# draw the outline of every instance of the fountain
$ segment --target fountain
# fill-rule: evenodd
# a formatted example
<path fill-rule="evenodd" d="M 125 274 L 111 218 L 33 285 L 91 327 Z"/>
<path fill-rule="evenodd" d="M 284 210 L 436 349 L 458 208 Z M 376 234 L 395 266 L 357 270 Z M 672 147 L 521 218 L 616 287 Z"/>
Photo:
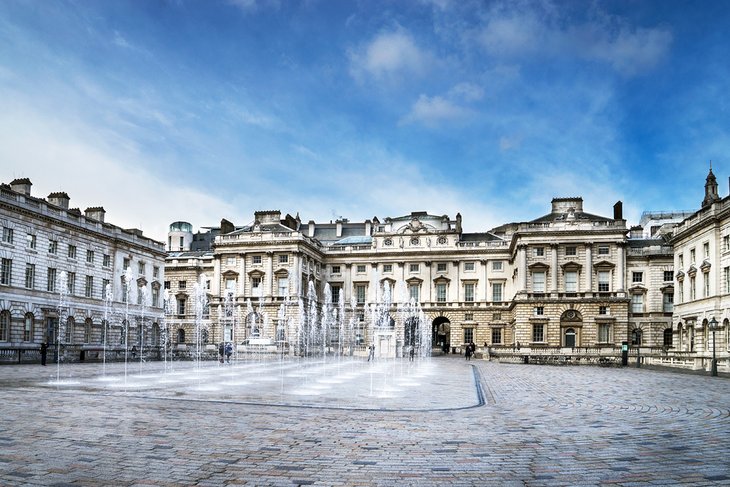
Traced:
<path fill-rule="evenodd" d="M 62 356 L 61 353 L 61 343 L 65 336 L 66 321 L 64 318 L 64 312 L 68 307 L 68 279 L 66 271 L 61 271 L 57 279 L 56 285 L 59 293 L 58 314 L 58 331 L 56 339 L 57 345 L 57 382 L 60 382 L 60 364 Z"/>
<path fill-rule="evenodd" d="M 196 369 L 200 369 L 200 363 L 202 356 L 204 342 L 207 341 L 207 327 L 203 319 L 207 309 L 208 299 L 205 287 L 206 279 L 206 274 L 201 274 L 200 279 L 193 285 L 193 293 L 195 317 L 195 357 Z"/>

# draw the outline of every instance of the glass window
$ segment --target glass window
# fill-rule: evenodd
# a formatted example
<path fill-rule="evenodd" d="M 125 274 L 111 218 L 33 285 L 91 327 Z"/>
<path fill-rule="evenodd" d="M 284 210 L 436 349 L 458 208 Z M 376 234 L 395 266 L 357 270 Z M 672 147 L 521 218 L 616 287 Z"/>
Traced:
<path fill-rule="evenodd" d="M 91 319 L 86 319 L 84 323 L 84 343 L 91 343 L 92 337 L 92 323 Z"/>
<path fill-rule="evenodd" d="M 533 293 L 545 293 L 545 272 L 542 271 L 532 272 L 533 278 Z"/>
<path fill-rule="evenodd" d="M 152 306 L 155 307 L 159 307 L 159 288 L 157 287 L 152 287 L 152 295 L 151 293 L 152 299 Z"/>
<path fill-rule="evenodd" d="M 58 242 L 55 240 L 49 240 L 49 244 L 48 251 L 50 254 L 57 254 L 58 248 Z"/>
<path fill-rule="evenodd" d="M 534 253 L 536 257 L 540 257 L 544 256 L 544 247 L 537 247 L 534 249 Z"/>
<path fill-rule="evenodd" d="M 278 256 L 279 262 L 281 264 L 285 264 L 289 262 L 288 255 L 289 254 L 283 254 Z"/>
<path fill-rule="evenodd" d="M 75 245 L 69 244 L 68 247 L 68 258 L 72 259 L 76 259 L 77 249 Z"/>
<path fill-rule="evenodd" d="M 674 293 L 667 292 L 663 294 L 663 312 L 667 313 L 671 313 L 673 310 Z"/>
<path fill-rule="evenodd" d="M 493 261 L 492 264 L 492 270 L 495 271 L 502 271 L 503 269 L 503 262 L 501 261 Z"/>
<path fill-rule="evenodd" d="M 86 253 L 86 262 L 92 264 L 94 263 L 94 256 L 95 258 L 94 251 L 92 250 L 87 250 Z"/>
<path fill-rule="evenodd" d="M 278 289 L 278 295 L 283 297 L 288 296 L 289 290 L 289 284 L 288 277 L 279 277 L 277 281 Z M 334 301 L 334 289 L 336 289 L 339 294 L 339 288 L 337 287 L 333 289 L 333 303 Z"/>
<path fill-rule="evenodd" d="M 475 285 L 472 283 L 467 283 L 465 284 L 464 285 L 464 300 L 467 302 L 473 302 L 474 300 L 474 295 Z"/>
<path fill-rule="evenodd" d="M 334 305 L 335 304 L 339 303 L 341 292 L 341 287 L 339 286 L 331 286 L 331 301 Z"/>
<path fill-rule="evenodd" d="M 393 269 L 393 268 L 392 264 L 384 264 L 383 267 L 383 272 L 386 273 L 392 273 Z"/>
<path fill-rule="evenodd" d="M 611 325 L 602 323 L 598 325 L 598 341 L 601 343 L 607 343 L 611 342 Z"/>
<path fill-rule="evenodd" d="M 0 311 L 0 341 L 4 342 L 8 341 L 10 325 L 10 318 L 11 316 L 9 310 Z"/>
<path fill-rule="evenodd" d="M 225 287 L 226 291 L 229 291 L 235 293 L 236 287 L 236 279 L 234 278 L 226 278 L 225 281 Z"/>
<path fill-rule="evenodd" d="M 341 267 L 338 265 L 333 265 L 331 268 L 332 275 L 333 274 L 340 274 L 341 272 Z"/>
<path fill-rule="evenodd" d="M 494 345 L 498 345 L 502 344 L 502 328 L 492 328 L 491 331 L 491 343 Z"/>
<path fill-rule="evenodd" d="M 690 300 L 695 300 L 696 298 L 696 277 L 691 277 L 690 280 Z"/>
<path fill-rule="evenodd" d="M 437 302 L 446 302 L 446 284 L 444 283 L 438 283 L 440 284 L 436 284 L 436 290 Z"/>
<path fill-rule="evenodd" d="M 565 249 L 565 255 L 568 256 L 576 256 L 577 254 L 577 247 L 575 246 L 567 246 Z"/>
<path fill-rule="evenodd" d="M 410 263 L 409 270 L 411 273 L 415 273 L 419 272 L 419 268 L 420 268 L 419 264 L 411 264 Z"/>
<path fill-rule="evenodd" d="M 144 275 L 146 270 L 145 266 L 145 262 L 140 261 L 139 263 L 138 261 L 138 274 L 140 275 Z"/>
<path fill-rule="evenodd" d="M 409 297 L 415 302 L 419 302 L 420 300 L 420 285 L 418 284 L 409 284 Z"/>
<path fill-rule="evenodd" d="M 259 277 L 252 277 L 252 287 L 253 289 L 257 289 L 260 287 L 261 283 L 261 278 Z"/>
<path fill-rule="evenodd" d="M 178 298 L 177 302 L 178 306 L 177 307 L 177 311 L 179 315 L 185 315 L 186 301 L 184 298 Z"/>
<path fill-rule="evenodd" d="M 471 313 L 465 313 L 465 321 L 473 321 L 474 317 L 473 313 L 469 312 Z"/>
<path fill-rule="evenodd" d="M 254 264 L 261 264 L 262 262 L 262 256 L 260 255 L 254 255 L 252 258 L 253 265 Z"/>
<path fill-rule="evenodd" d="M 26 262 L 25 279 L 25 288 L 30 289 L 35 289 L 35 264 L 27 263 Z"/>
<path fill-rule="evenodd" d="M 643 272 L 632 272 L 632 282 L 635 283 L 639 283 L 643 282 Z"/>
<path fill-rule="evenodd" d="M 673 344 L 673 335 L 672 328 L 668 328 L 664 330 L 663 337 L 663 345 L 667 347 L 671 347 Z"/>
<path fill-rule="evenodd" d="M 492 300 L 495 302 L 499 302 L 503 301 L 503 292 L 502 294 L 503 287 L 502 283 L 492 283 Z"/>
<path fill-rule="evenodd" d="M 599 315 L 608 315 L 609 313 L 609 307 L 607 306 L 599 306 Z"/>
<path fill-rule="evenodd" d="M 12 275 L 12 259 L 2 258 L 0 269 L 0 285 L 11 285 Z"/>
<path fill-rule="evenodd" d="M 178 289 L 186 289 L 186 281 L 184 280 L 180 280 L 182 281 L 178 281 Z"/>
<path fill-rule="evenodd" d="M 532 329 L 532 341 L 538 343 L 544 342 L 544 324 L 540 323 L 534 323 Z"/>
<path fill-rule="evenodd" d="M 464 270 L 468 272 L 474 271 L 475 269 L 475 263 L 473 262 L 465 262 L 464 265 Z"/>
<path fill-rule="evenodd" d="M 105 267 L 110 267 L 111 265 L 111 259 L 110 255 L 106 254 L 104 254 L 103 257 L 103 261 L 102 265 Z"/>
<path fill-rule="evenodd" d="M 157 266 L 153 266 L 153 278 L 159 278 L 159 267 Z"/>
<path fill-rule="evenodd" d="M 544 306 L 538 306 L 534 308 L 534 314 L 537 316 L 543 316 L 544 314 Z"/>
<path fill-rule="evenodd" d="M 366 286 L 362 284 L 360 284 L 355 286 L 356 298 L 358 304 L 364 304 L 366 300 Z"/>
<path fill-rule="evenodd" d="M 85 297 L 92 297 L 93 293 L 93 276 L 86 276 L 85 281 Z"/>
<path fill-rule="evenodd" d="M 3 227 L 2 236 L 2 241 L 6 243 L 11 244 L 13 243 L 13 229 L 8 227 Z"/>
<path fill-rule="evenodd" d="M 643 298 L 643 294 L 633 294 L 631 297 L 631 313 L 643 313 L 644 309 L 643 310 L 644 303 Z"/>
<path fill-rule="evenodd" d="M 673 281 L 673 271 L 664 271 L 663 274 L 663 279 L 665 282 L 669 282 Z"/>
<path fill-rule="evenodd" d="M 577 284 L 577 275 L 578 275 L 577 271 L 565 271 L 565 291 L 569 293 L 574 293 L 578 291 Z"/>
<path fill-rule="evenodd" d="M 608 255 L 609 253 L 609 246 L 605 245 L 600 245 L 598 248 L 598 254 L 601 255 Z"/>
<path fill-rule="evenodd" d="M 34 329 L 34 315 L 31 313 L 26 313 L 24 319 L 23 337 L 23 341 L 27 342 L 32 341 Z"/>
<path fill-rule="evenodd" d="M 598 271 L 598 292 L 610 292 L 610 271 Z"/>
<path fill-rule="evenodd" d="M 28 248 L 31 249 L 35 249 L 36 247 L 36 235 L 32 234 L 27 234 L 27 238 Z"/>
<path fill-rule="evenodd" d="M 474 337 L 474 329 L 470 327 L 468 328 L 464 328 L 464 343 L 470 343 L 473 341 Z"/>
<path fill-rule="evenodd" d="M 74 272 L 69 272 L 67 273 L 68 285 L 68 293 L 71 295 L 75 294 L 75 289 L 76 273 Z"/>
<path fill-rule="evenodd" d="M 356 268 L 356 272 L 361 274 L 366 272 L 366 266 L 363 264 L 358 264 Z"/>
<path fill-rule="evenodd" d="M 695 249 L 690 249 L 690 261 L 691 263 L 695 263 L 696 261 L 696 253 Z"/>
<path fill-rule="evenodd" d="M 447 270 L 447 264 L 442 262 L 441 263 L 437 263 L 437 272 L 446 272 Z"/>
<path fill-rule="evenodd" d="M 703 245 L 703 250 L 704 258 L 709 258 L 710 256 L 710 249 L 709 242 L 705 242 Z"/>

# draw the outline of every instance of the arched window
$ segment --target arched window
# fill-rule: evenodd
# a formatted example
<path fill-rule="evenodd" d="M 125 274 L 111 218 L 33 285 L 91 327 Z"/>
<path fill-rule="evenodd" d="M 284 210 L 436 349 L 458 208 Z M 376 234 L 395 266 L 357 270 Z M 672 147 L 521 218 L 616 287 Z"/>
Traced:
<path fill-rule="evenodd" d="M 570 347 L 572 348 L 576 346 L 576 332 L 574 328 L 567 328 L 564 333 L 564 346 L 566 347 Z"/>
<path fill-rule="evenodd" d="M 33 337 L 34 329 L 34 314 L 29 312 L 25 314 L 24 320 L 23 337 L 23 341 L 28 342 L 32 341 Z"/>
<path fill-rule="evenodd" d="M 84 323 L 84 343 L 88 344 L 91 343 L 92 339 L 92 320 L 89 318 L 87 318 Z"/>
<path fill-rule="evenodd" d="M 6 310 L 2 310 L 4 311 L 0 311 L 0 341 L 9 341 L 9 334 L 11 319 L 10 311 Z"/>
<path fill-rule="evenodd" d="M 673 344 L 673 337 L 672 328 L 666 328 L 663 333 L 663 345 L 666 347 L 671 347 Z"/>
<path fill-rule="evenodd" d="M 75 325 L 75 319 L 72 317 L 68 317 L 66 321 L 65 334 L 65 343 L 69 344 L 73 344 L 75 329 L 74 331 Z"/>
<path fill-rule="evenodd" d="M 177 342 L 180 344 L 184 344 L 185 342 L 185 330 L 181 328 L 177 330 Z"/>

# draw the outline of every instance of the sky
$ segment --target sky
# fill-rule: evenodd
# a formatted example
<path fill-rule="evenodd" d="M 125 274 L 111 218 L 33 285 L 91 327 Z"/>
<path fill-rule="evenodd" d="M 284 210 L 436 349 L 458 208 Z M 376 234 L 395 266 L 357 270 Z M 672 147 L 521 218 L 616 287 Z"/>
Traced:
<path fill-rule="evenodd" d="M 89 1 L 3 0 L 0 4 L 0 183 L 23 177 L 31 179 L 35 197 L 63 190 L 71 196 L 71 207 L 105 207 L 107 221 L 165 242 L 168 224 L 182 219 L 197 228 L 218 225 L 222 217 L 239 225 L 251 224 L 255 210 L 278 210 L 322 223 L 342 217 L 354 222 L 424 211 L 453 218 L 461 212 L 465 231 L 478 233 L 508 222 L 533 220 L 549 212 L 551 198 L 583 196 L 585 211 L 611 217 L 615 201 L 623 201 L 625 218 L 634 226 L 644 211 L 698 210 L 710 161 L 724 198 L 730 174 L 730 4 L 724 1 L 634 0 L 579 1 L 373 0 L 120 0 Z"/>

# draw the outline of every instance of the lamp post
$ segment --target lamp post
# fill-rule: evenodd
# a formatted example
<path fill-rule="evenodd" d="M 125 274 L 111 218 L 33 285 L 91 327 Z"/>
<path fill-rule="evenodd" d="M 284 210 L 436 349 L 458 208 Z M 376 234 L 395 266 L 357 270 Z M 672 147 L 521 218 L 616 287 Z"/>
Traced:
<path fill-rule="evenodd" d="M 716 376 L 718 375 L 717 371 L 717 367 L 715 347 L 715 334 L 718 327 L 718 322 L 713 315 L 708 324 L 709 328 L 712 332 L 713 342 L 713 353 L 711 371 L 711 376 Z"/>

